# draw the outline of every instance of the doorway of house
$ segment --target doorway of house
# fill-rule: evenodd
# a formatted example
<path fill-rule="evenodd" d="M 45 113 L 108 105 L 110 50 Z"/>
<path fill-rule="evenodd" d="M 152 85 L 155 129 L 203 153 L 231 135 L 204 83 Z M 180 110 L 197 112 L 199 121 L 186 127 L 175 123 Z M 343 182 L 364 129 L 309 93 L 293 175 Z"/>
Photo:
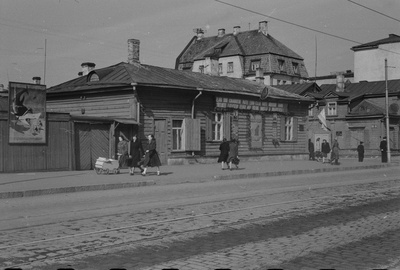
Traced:
<path fill-rule="evenodd" d="M 167 121 L 164 119 L 155 119 L 154 122 L 154 129 L 155 127 L 154 134 L 157 145 L 157 149 L 156 149 L 159 155 L 161 163 L 163 164 L 167 164 L 167 148 L 168 150 L 167 143 Z"/>

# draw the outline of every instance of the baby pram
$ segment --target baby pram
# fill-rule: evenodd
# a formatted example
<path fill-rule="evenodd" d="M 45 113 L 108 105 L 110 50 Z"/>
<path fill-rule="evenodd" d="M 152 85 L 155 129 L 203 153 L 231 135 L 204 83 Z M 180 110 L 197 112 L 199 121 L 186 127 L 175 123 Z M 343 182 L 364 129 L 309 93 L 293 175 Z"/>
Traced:
<path fill-rule="evenodd" d="M 116 174 L 120 173 L 118 160 L 112 159 L 108 159 L 103 157 L 99 157 L 96 161 L 94 170 L 95 170 L 97 174 L 107 174 L 112 173 Z"/>

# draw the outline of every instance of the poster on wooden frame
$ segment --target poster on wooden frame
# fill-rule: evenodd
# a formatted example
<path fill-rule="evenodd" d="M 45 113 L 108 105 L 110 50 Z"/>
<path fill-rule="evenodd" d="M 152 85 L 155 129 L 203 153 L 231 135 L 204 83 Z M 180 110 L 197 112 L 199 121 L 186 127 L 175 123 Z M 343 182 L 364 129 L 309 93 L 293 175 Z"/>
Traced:
<path fill-rule="evenodd" d="M 46 144 L 46 85 L 24 83 L 10 82 L 9 85 L 9 144 Z"/>

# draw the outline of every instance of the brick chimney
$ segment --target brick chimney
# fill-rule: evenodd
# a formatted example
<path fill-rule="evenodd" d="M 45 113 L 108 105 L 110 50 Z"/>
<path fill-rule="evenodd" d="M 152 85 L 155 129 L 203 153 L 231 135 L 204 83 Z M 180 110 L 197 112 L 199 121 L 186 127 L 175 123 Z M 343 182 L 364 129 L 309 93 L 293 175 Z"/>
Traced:
<path fill-rule="evenodd" d="M 223 28 L 219 29 L 218 30 L 218 37 L 223 37 L 225 34 L 225 29 L 221 29 Z"/>
<path fill-rule="evenodd" d="M 259 32 L 261 32 L 265 35 L 268 35 L 268 21 L 262 21 L 260 22 L 259 23 Z"/>
<path fill-rule="evenodd" d="M 235 26 L 233 29 L 233 35 L 235 35 L 235 36 L 240 33 L 240 31 L 241 27 L 239 26 Z"/>
<path fill-rule="evenodd" d="M 140 40 L 134 39 L 129 39 L 128 42 L 128 62 L 129 64 L 140 63 L 140 57 L 139 59 L 140 53 Z"/>
<path fill-rule="evenodd" d="M 85 62 L 81 64 L 82 70 L 82 75 L 85 76 L 91 71 L 95 68 L 95 64 L 91 62 Z"/>
<path fill-rule="evenodd" d="M 200 28 L 196 28 L 192 30 L 196 33 L 197 37 L 197 40 L 201 40 L 204 36 L 204 30 Z"/>
<path fill-rule="evenodd" d="M 263 76 L 264 74 L 263 69 L 259 67 L 259 68 L 256 69 L 256 82 L 263 85 L 264 83 L 264 76 Z"/>
<path fill-rule="evenodd" d="M 345 88 L 345 84 L 344 73 L 342 72 L 337 72 L 336 75 L 336 92 L 344 92 Z"/>
<path fill-rule="evenodd" d="M 34 84 L 36 84 L 40 85 L 41 81 L 41 77 L 33 77 L 32 79 Z"/>

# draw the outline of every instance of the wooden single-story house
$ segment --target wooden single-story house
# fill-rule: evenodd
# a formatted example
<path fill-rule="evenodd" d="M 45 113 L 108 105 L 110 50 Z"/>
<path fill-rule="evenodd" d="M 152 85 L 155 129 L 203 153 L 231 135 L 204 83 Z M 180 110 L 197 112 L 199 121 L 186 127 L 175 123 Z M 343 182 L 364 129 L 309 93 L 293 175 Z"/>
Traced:
<path fill-rule="evenodd" d="M 311 99 L 248 80 L 209 75 L 142 64 L 139 61 L 139 40 L 129 39 L 128 44 L 128 61 L 104 68 L 96 69 L 93 63 L 84 63 L 82 76 L 47 89 L 47 112 L 70 112 L 74 125 L 74 138 L 77 169 L 92 169 L 98 156 L 115 157 L 117 140 L 120 135 L 129 139 L 136 132 L 144 143 L 147 134 L 154 134 L 157 142 L 157 149 L 163 164 L 186 164 L 194 162 L 216 162 L 222 140 L 236 138 L 240 141 L 239 154 L 242 158 L 280 157 L 301 158 L 307 154 L 307 136 L 305 127 L 309 105 L 313 103 Z"/>

